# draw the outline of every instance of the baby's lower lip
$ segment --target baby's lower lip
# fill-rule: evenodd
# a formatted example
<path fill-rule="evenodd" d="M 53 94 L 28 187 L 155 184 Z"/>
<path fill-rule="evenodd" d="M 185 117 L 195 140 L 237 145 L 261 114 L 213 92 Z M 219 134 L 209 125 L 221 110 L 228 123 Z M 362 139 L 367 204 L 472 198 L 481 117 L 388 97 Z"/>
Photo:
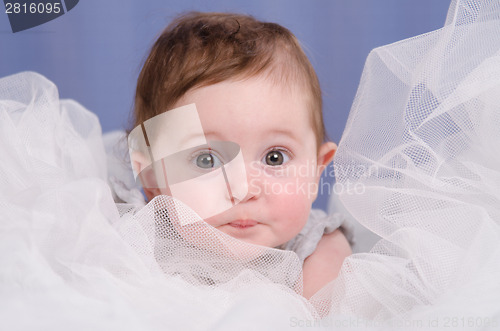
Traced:
<path fill-rule="evenodd" d="M 230 222 L 229 225 L 236 228 L 247 228 L 252 227 L 258 224 L 258 222 L 254 220 L 235 220 L 237 221 Z"/>

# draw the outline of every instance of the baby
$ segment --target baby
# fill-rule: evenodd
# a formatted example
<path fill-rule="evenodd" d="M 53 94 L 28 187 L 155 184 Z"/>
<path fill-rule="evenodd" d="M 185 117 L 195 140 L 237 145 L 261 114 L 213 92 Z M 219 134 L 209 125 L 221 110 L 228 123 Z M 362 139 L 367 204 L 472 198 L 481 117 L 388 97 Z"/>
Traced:
<path fill-rule="evenodd" d="M 260 22 L 249 16 L 217 13 L 190 13 L 174 20 L 163 32 L 154 45 L 139 76 L 134 109 L 134 126 L 141 132 L 145 130 L 144 124 L 164 116 L 156 121 L 156 141 L 172 141 L 171 137 L 158 138 L 163 134 L 180 135 L 201 130 L 204 136 L 200 144 L 206 146 L 189 154 L 190 166 L 203 174 L 221 168 L 227 185 L 229 207 L 220 209 L 217 213 L 203 213 L 194 208 L 208 224 L 233 237 L 249 243 L 285 249 L 297 249 L 304 241 L 304 229 L 318 226 L 308 222 L 321 173 L 332 160 L 337 146 L 325 140 L 321 93 L 317 76 L 295 37 L 291 32 L 277 24 Z M 314 248 L 303 259 L 304 296 L 308 298 L 336 277 L 345 257 L 352 253 L 349 244 L 338 224 L 330 224 L 326 221 L 317 240 L 304 244 Z M 213 146 L 228 146 L 230 158 L 244 165 L 244 176 L 235 175 L 225 160 L 225 154 Z M 169 191 L 145 186 L 144 191 L 149 200 L 160 194 L 176 195 Z M 135 173 L 143 171 L 148 165 L 144 157 L 132 156 Z M 232 183 L 237 181 L 245 183 L 238 189 Z M 188 174 L 176 176 L 185 180 Z M 168 177 L 169 185 L 173 183 L 172 177 Z M 182 122 L 177 119 L 185 114 Z"/>

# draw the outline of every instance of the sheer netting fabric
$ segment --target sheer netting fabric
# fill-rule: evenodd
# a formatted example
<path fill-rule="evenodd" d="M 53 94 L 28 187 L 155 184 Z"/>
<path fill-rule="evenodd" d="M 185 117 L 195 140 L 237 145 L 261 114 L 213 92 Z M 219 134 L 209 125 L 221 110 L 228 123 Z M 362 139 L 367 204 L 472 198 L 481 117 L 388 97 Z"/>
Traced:
<path fill-rule="evenodd" d="M 409 329 L 492 329 L 500 327 L 500 147 L 500 4 L 495 1 L 453 1 L 443 29 L 373 50 L 368 58 L 357 95 L 335 161 L 337 184 L 345 187 L 339 198 L 345 208 L 357 221 L 382 238 L 369 253 L 357 253 L 346 259 L 339 276 L 307 301 L 302 295 L 302 264 L 294 252 L 246 244 L 213 229 L 180 201 L 162 195 L 144 205 L 131 178 L 115 178 L 111 167 L 126 165 L 129 160 L 108 160 L 98 118 L 74 101 L 60 100 L 55 85 L 38 74 L 26 72 L 0 79 L 0 280 L 0 317 L 2 328 L 16 330 L 273 330 L 309 328 L 394 330 Z"/>
<path fill-rule="evenodd" d="M 107 158 L 97 117 L 73 101 L 59 100 L 56 86 L 39 74 L 27 72 L 0 79 L 0 110 L 2 162 L 0 166 L 0 255 L 1 321 L 7 330 L 57 330 L 62 328 L 76 330 L 190 330 L 233 327 L 250 323 L 254 326 L 281 328 L 289 313 L 307 320 L 317 318 L 318 314 L 307 300 L 300 295 L 302 288 L 301 263 L 294 252 L 246 244 L 226 235 L 207 224 L 182 203 L 167 196 L 159 196 L 144 206 L 140 204 L 115 204 L 107 177 Z M 110 184 L 115 188 L 117 179 L 113 178 Z"/>
<path fill-rule="evenodd" d="M 339 198 L 345 208 L 357 221 L 382 238 L 368 254 L 354 255 L 346 261 L 341 275 L 335 283 L 332 310 L 414 328 L 451 327 L 476 328 L 500 326 L 500 141 L 500 1 L 453 1 L 445 25 L 442 29 L 373 50 L 367 59 L 359 88 L 335 159 L 336 181 L 346 189 Z"/>

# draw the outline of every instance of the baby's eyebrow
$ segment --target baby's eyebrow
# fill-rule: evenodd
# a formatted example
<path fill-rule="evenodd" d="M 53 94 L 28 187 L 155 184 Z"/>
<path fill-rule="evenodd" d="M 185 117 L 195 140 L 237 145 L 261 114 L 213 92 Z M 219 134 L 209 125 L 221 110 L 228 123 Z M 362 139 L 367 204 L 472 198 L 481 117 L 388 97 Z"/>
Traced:
<path fill-rule="evenodd" d="M 189 134 L 184 136 L 184 137 L 179 140 L 181 144 L 181 145 L 189 141 L 190 140 L 202 138 L 206 137 L 204 136 L 206 135 L 199 133 L 192 133 L 194 134 Z"/>
<path fill-rule="evenodd" d="M 295 131 L 288 129 L 281 129 L 276 128 L 271 130 L 272 134 L 273 133 L 285 135 L 294 135 Z"/>
<path fill-rule="evenodd" d="M 270 134 L 272 134 L 289 137 L 296 141 L 300 141 L 300 137 L 297 135 L 295 130 L 285 129 L 278 128 L 270 130 Z"/>
<path fill-rule="evenodd" d="M 184 137 L 180 139 L 180 145 L 182 146 L 192 140 L 197 140 L 199 141 L 202 137 L 208 144 L 208 140 L 228 141 L 227 137 L 222 137 L 219 132 L 215 131 L 207 131 L 202 134 L 198 133 L 189 134 Z M 300 142 L 301 140 L 297 134 L 295 130 L 286 129 L 278 128 L 274 128 L 267 132 L 267 136 L 271 135 L 272 136 L 283 136 L 288 138 L 296 142 Z"/>
<path fill-rule="evenodd" d="M 180 145 L 183 145 L 191 140 L 198 140 L 199 142 L 200 138 L 202 138 L 207 141 L 207 137 L 219 137 L 219 135 L 217 132 L 209 131 L 208 132 L 200 133 L 195 133 L 189 134 L 184 137 L 180 139 Z"/>

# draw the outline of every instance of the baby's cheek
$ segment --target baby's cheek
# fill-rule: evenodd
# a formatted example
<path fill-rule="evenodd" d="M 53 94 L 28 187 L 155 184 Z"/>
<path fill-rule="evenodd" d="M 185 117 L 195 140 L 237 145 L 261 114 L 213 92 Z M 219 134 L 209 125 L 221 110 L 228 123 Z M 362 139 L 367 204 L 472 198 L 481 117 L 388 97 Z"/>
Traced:
<path fill-rule="evenodd" d="M 280 217 L 285 220 L 290 230 L 295 229 L 294 231 L 300 232 L 300 231 L 305 224 L 308 218 L 312 201 L 308 196 L 307 185 L 307 181 L 302 182 L 305 184 L 301 185 L 301 181 L 295 178 L 291 178 L 288 180 L 280 180 L 279 182 L 284 189 L 279 192 L 275 191 L 272 197 L 273 212 L 276 217 Z"/>

